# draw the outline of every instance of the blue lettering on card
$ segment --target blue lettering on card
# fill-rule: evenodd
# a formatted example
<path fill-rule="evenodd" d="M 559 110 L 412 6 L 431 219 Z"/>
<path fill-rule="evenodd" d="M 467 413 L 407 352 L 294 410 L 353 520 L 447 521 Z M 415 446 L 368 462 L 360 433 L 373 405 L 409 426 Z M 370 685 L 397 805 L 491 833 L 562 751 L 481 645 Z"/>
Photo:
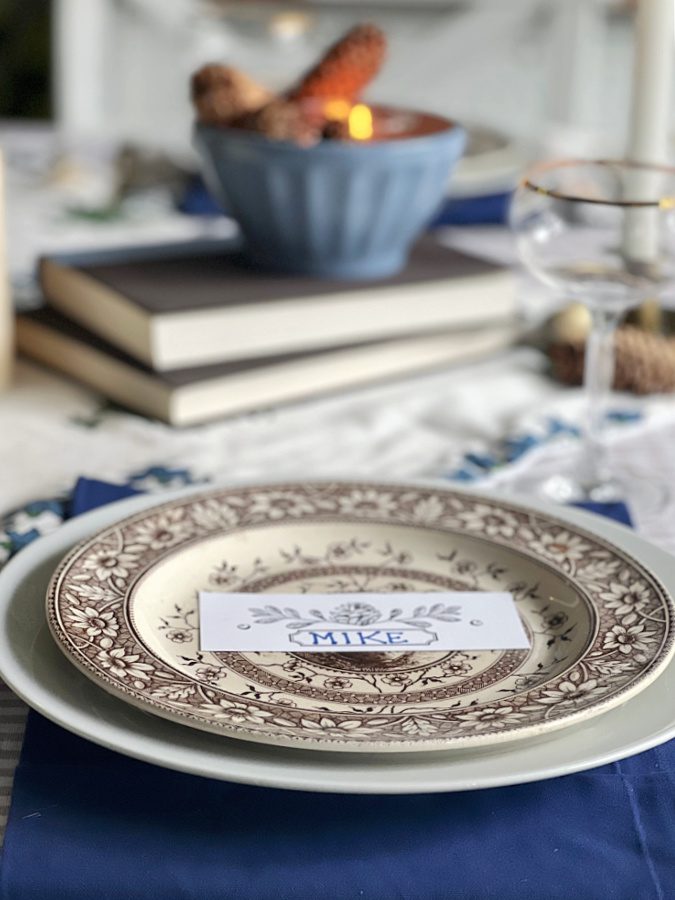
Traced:
<path fill-rule="evenodd" d="M 436 633 L 420 629 L 409 629 L 391 630 L 350 628 L 315 630 L 309 628 L 296 630 L 288 636 L 291 643 L 295 643 L 307 647 L 361 647 L 376 646 L 381 647 L 406 645 L 411 646 L 427 646 L 438 640 Z"/>
<path fill-rule="evenodd" d="M 404 636 L 404 631 L 389 631 L 385 634 L 387 635 L 387 640 L 389 644 L 407 644 L 411 642 Z"/>
<path fill-rule="evenodd" d="M 313 646 L 317 646 L 323 643 L 327 643 L 332 646 L 336 646 L 338 642 L 332 632 L 326 632 L 322 634 L 315 632 L 309 632 Z"/>
<path fill-rule="evenodd" d="M 356 635 L 361 645 L 369 645 L 374 644 L 382 646 L 387 644 L 386 638 L 381 637 L 384 633 L 378 630 L 374 630 L 370 632 L 357 631 Z"/>

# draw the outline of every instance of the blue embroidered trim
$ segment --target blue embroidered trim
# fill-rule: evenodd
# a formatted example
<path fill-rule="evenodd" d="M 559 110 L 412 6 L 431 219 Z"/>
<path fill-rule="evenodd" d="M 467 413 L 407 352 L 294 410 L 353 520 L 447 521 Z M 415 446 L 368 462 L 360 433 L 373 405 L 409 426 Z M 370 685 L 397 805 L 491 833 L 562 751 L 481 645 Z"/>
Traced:
<path fill-rule="evenodd" d="M 531 450 L 562 437 L 578 438 L 580 433 L 577 427 L 558 418 L 549 417 L 544 419 L 539 433 L 516 434 L 503 440 L 491 451 L 481 452 L 473 451 L 465 453 L 458 467 L 446 474 L 445 478 L 464 483 L 477 481 L 494 471 L 519 459 Z M 33 540 L 53 530 L 68 517 L 69 495 L 46 500 L 34 501 L 6 516 L 0 522 L 0 565 Z M 206 483 L 206 479 L 195 478 L 189 469 L 156 465 L 130 475 L 127 481 L 128 486 L 147 492 L 159 491 L 184 486 Z M 612 410 L 607 415 L 607 420 L 620 425 L 640 421 L 643 417 L 642 412 L 631 410 Z"/>
<path fill-rule="evenodd" d="M 46 500 L 34 501 L 4 517 L 0 522 L 0 566 L 13 555 L 34 540 L 52 531 L 67 519 L 70 499 L 70 495 Z M 149 492 L 201 483 L 199 479 L 195 479 L 189 470 L 184 468 L 171 468 L 160 466 L 153 466 L 145 470 L 132 474 L 127 481 L 127 485 L 136 489 Z"/>
<path fill-rule="evenodd" d="M 578 439 L 582 433 L 578 427 L 559 418 L 547 417 L 542 422 L 541 429 L 536 433 L 517 433 L 499 442 L 491 452 L 478 452 L 474 451 L 464 454 L 458 466 L 444 476 L 449 479 L 464 483 L 476 481 L 497 470 L 520 459 L 531 450 L 562 438 Z M 643 413 L 635 410 L 612 410 L 607 413 L 606 420 L 616 425 L 631 424 L 643 419 Z"/>

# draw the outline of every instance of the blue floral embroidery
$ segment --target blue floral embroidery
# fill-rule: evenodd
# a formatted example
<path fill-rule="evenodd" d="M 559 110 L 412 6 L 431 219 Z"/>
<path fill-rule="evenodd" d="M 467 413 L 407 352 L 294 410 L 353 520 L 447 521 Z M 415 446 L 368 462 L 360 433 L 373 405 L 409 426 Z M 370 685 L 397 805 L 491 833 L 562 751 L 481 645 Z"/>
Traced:
<path fill-rule="evenodd" d="M 187 468 L 171 468 L 160 466 L 152 466 L 145 470 L 131 475 L 128 480 L 128 485 L 138 490 L 149 491 L 187 486 L 193 484 L 203 483 L 204 479 L 195 479 Z"/>
<path fill-rule="evenodd" d="M 53 530 L 66 518 L 67 499 L 58 498 L 49 500 L 32 502 L 6 516 L 0 525 L 0 564 L 20 549 L 36 538 Z"/>
<path fill-rule="evenodd" d="M 644 417 L 642 412 L 638 410 L 613 410 L 608 412 L 606 417 L 608 421 L 619 424 L 636 422 L 642 420 Z"/>
<path fill-rule="evenodd" d="M 34 540 L 52 531 L 68 518 L 68 511 L 70 504 L 70 494 L 68 496 L 32 502 L 4 517 L 0 522 L 0 566 L 13 555 Z M 143 471 L 131 475 L 127 482 L 129 486 L 142 491 L 157 491 L 199 483 L 192 475 L 188 469 L 154 466 Z"/>
<path fill-rule="evenodd" d="M 505 465 L 514 462 L 532 449 L 562 436 L 578 437 L 580 433 L 578 428 L 560 419 L 546 418 L 541 433 L 516 434 L 499 443 L 492 452 L 469 452 L 464 455 L 459 466 L 445 475 L 448 479 L 464 483 L 476 481 Z M 34 501 L 4 517 L 0 522 L 0 565 L 25 546 L 37 538 L 53 530 L 68 517 L 70 495 L 46 500 Z M 127 484 L 139 491 L 152 492 L 196 484 L 206 483 L 207 479 L 195 478 L 188 468 L 174 468 L 157 465 L 130 475 Z M 642 419 L 644 414 L 635 410 L 611 410 L 606 418 L 614 424 L 633 423 Z"/>
<path fill-rule="evenodd" d="M 579 438 L 581 433 L 577 426 L 554 417 L 547 417 L 542 422 L 541 430 L 537 433 L 518 433 L 503 440 L 490 452 L 478 452 L 474 451 L 464 454 L 458 467 L 445 475 L 448 479 L 464 483 L 476 481 L 504 466 L 516 461 L 532 450 L 562 437 Z M 643 413 L 638 410 L 610 410 L 606 416 L 607 421 L 617 425 L 634 423 L 643 419 Z"/>

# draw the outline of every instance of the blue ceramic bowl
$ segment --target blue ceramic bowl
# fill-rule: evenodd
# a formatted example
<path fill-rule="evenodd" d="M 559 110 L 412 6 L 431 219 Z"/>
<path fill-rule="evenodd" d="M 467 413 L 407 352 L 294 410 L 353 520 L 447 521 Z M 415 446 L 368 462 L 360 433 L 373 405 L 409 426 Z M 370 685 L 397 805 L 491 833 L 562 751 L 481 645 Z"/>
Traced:
<path fill-rule="evenodd" d="M 377 278 L 391 275 L 404 268 L 411 245 L 435 214 L 444 197 L 450 173 L 464 151 L 466 136 L 463 129 L 450 121 L 425 114 L 412 114 L 422 126 L 413 135 L 372 142 L 323 141 L 309 148 L 272 140 L 251 132 L 196 125 L 195 142 L 203 162 L 205 178 L 210 189 L 237 220 L 244 236 L 246 256 L 256 265 L 271 269 L 337 279 Z"/>

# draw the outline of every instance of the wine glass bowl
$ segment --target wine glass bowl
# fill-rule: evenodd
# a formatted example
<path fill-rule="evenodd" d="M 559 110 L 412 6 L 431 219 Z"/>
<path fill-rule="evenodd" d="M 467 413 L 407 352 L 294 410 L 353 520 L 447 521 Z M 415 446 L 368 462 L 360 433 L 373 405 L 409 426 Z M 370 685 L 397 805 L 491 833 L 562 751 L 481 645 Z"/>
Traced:
<path fill-rule="evenodd" d="M 660 293 L 667 284 L 675 279 L 675 169 L 624 161 L 571 161 L 537 165 L 524 177 L 515 194 L 511 209 L 511 222 L 520 256 L 528 269 L 548 285 L 589 306 L 607 306 L 623 312 Z"/>
<path fill-rule="evenodd" d="M 515 191 L 509 218 L 520 257 L 527 270 L 565 299 L 584 303 L 591 315 L 591 330 L 587 340 L 584 378 L 587 406 L 587 423 L 583 434 L 582 455 L 571 467 L 571 471 L 542 484 L 538 492 L 560 501 L 626 499 L 626 485 L 607 467 L 603 436 L 604 411 L 614 372 L 614 333 L 622 316 L 645 301 L 662 296 L 675 281 L 675 168 L 623 160 L 569 160 L 539 164 L 526 174 Z"/>

